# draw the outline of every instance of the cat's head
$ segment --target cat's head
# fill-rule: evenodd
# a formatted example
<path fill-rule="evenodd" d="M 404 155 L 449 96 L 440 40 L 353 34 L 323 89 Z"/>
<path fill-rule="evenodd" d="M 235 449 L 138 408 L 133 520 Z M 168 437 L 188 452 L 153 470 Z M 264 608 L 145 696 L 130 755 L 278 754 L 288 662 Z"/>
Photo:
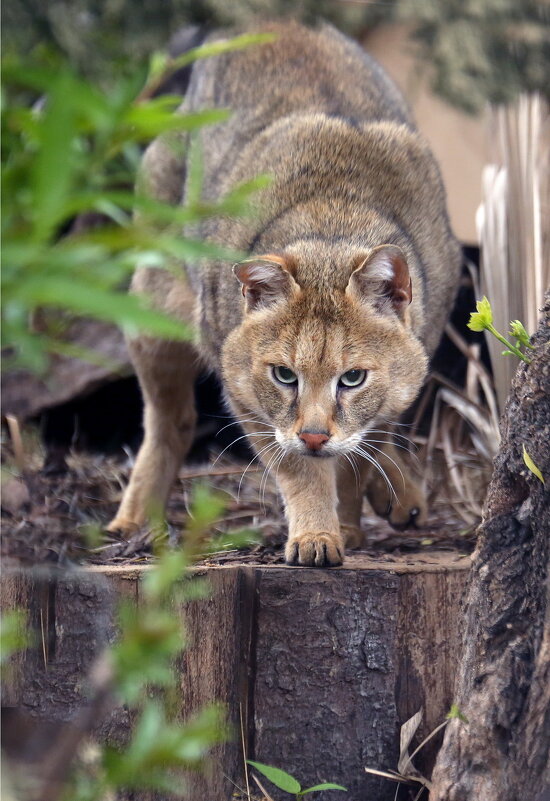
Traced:
<path fill-rule="evenodd" d="M 346 277 L 342 286 L 316 286 L 300 280 L 300 268 L 295 257 L 288 254 L 274 254 L 250 259 L 235 266 L 235 275 L 241 283 L 246 308 L 242 324 L 229 335 L 223 351 L 224 382 L 235 411 L 242 416 L 265 424 L 284 451 L 317 456 L 332 456 L 352 451 L 368 430 L 395 421 L 416 397 L 427 372 L 427 359 L 422 345 L 409 329 L 408 308 L 412 295 L 410 276 L 404 253 L 395 246 L 385 245 L 366 253 L 357 253 L 343 272 Z"/>

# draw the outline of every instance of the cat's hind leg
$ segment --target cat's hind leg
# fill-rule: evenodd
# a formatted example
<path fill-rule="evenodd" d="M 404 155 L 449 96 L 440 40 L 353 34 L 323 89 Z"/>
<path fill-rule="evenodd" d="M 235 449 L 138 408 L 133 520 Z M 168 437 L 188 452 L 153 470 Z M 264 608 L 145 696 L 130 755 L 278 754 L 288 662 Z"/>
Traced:
<path fill-rule="evenodd" d="M 400 457 L 397 448 L 388 440 L 385 444 L 377 444 L 378 451 L 370 454 L 375 457 L 379 467 L 371 466 L 369 472 L 365 490 L 367 498 L 376 514 L 386 518 L 393 527 L 400 529 L 410 526 L 422 526 L 427 520 L 427 505 L 425 495 L 420 486 L 409 476 L 409 469 Z"/>
<path fill-rule="evenodd" d="M 170 342 L 143 337 L 129 343 L 130 350 L 144 398 L 144 438 L 117 514 L 108 526 L 109 531 L 121 530 L 127 532 L 135 529 L 151 518 L 162 517 L 169 494 L 179 468 L 192 443 L 197 416 L 194 399 L 194 383 L 200 369 L 197 352 L 190 342 Z"/>
<path fill-rule="evenodd" d="M 340 529 L 345 540 L 346 548 L 354 549 L 362 547 L 364 540 L 364 534 L 361 530 L 360 523 L 363 501 L 370 465 L 363 460 L 356 458 L 355 454 L 350 454 L 348 459 L 343 459 L 339 462 L 337 470 L 338 514 L 340 524 Z"/>
<path fill-rule="evenodd" d="M 199 355 L 195 346 L 190 341 L 168 341 L 140 335 L 127 343 L 140 385 L 144 401 L 144 439 L 117 514 L 107 529 L 129 531 L 140 526 L 148 519 L 162 517 L 171 488 L 180 467 L 192 443 L 197 416 L 195 405 L 194 385 L 201 368 Z M 132 282 L 132 290 L 149 295 L 156 307 L 186 322 L 193 320 L 194 297 L 183 274 L 181 278 L 167 271 L 153 268 L 137 269 Z"/>

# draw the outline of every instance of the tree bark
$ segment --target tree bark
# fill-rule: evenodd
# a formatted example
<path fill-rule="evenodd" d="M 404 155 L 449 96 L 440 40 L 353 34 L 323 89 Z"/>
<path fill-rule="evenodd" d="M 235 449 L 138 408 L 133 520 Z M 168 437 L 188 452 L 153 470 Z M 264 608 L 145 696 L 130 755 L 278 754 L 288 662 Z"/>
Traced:
<path fill-rule="evenodd" d="M 458 673 L 455 701 L 469 722 L 454 720 L 449 724 L 434 772 L 433 801 L 540 801 L 550 797 L 550 636 L 549 561 L 550 508 L 547 484 L 550 480 L 550 296 L 548 292 L 539 328 L 533 342 L 532 363 L 518 367 L 502 419 L 502 440 L 486 501 L 471 573 L 465 611 L 463 656 Z M 546 485 L 525 465 L 523 448 L 544 476 Z"/>
<path fill-rule="evenodd" d="M 397 768 L 400 726 L 421 708 L 425 711 L 419 737 L 428 734 L 444 717 L 450 706 L 460 632 L 456 612 L 469 570 L 469 559 L 450 552 L 428 553 L 419 556 L 382 557 L 376 560 L 357 554 L 350 555 L 342 568 L 331 570 L 253 565 L 195 568 L 211 585 L 208 597 L 182 607 L 190 643 L 177 664 L 181 690 L 172 711 L 182 719 L 213 700 L 224 703 L 233 735 L 230 741 L 216 748 L 206 776 L 189 776 L 189 801 L 230 801 L 236 784 L 245 787 L 241 729 L 241 719 L 248 757 L 280 767 L 294 774 L 305 787 L 329 780 L 347 786 L 350 800 L 393 801 L 395 783 L 366 773 L 364 767 L 384 770 Z M 40 578 L 31 572 L 6 573 L 2 578 L 3 608 L 24 607 L 37 634 L 36 647 L 16 658 L 4 701 L 34 723 L 34 751 L 52 746 L 51 723 L 60 722 L 66 739 L 68 726 L 74 726 L 86 695 L 86 676 L 102 647 L 115 639 L 114 609 L 119 598 L 142 604 L 140 581 L 144 568 L 108 568 L 73 571 Z M 119 744 L 129 739 L 132 715 L 116 705 L 95 727 L 96 736 Z M 10 755 L 22 749 L 7 730 L 2 740 Z M 428 773 L 433 765 L 433 755 L 425 751 L 417 766 Z M 45 742 L 36 744 L 42 721 L 47 725 Z M 338 792 L 323 794 L 327 801 L 342 801 Z"/>

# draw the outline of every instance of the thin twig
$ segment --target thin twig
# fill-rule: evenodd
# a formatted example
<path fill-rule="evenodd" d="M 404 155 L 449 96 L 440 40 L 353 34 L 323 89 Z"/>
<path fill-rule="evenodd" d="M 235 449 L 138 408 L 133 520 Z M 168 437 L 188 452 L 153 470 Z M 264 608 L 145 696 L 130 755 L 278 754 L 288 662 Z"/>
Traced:
<path fill-rule="evenodd" d="M 248 776 L 247 759 L 244 731 L 243 714 L 242 703 L 240 703 L 240 721 L 241 735 L 243 758 L 244 768 L 244 772 L 246 784 L 248 800 L 251 801 L 250 789 Z"/>
<path fill-rule="evenodd" d="M 26 464 L 20 426 L 18 419 L 14 416 L 10 415 L 6 415 L 6 419 L 12 443 L 14 453 L 15 463 L 19 473 L 23 473 L 25 469 Z"/>

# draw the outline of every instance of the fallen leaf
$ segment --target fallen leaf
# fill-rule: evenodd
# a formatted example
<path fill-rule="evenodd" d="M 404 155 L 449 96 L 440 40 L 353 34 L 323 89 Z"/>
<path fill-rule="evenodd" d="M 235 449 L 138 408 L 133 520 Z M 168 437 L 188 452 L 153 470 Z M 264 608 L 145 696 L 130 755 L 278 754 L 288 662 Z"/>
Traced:
<path fill-rule="evenodd" d="M 540 470 L 534 462 L 527 452 L 524 443 L 523 446 L 523 459 L 525 464 L 530 471 L 544 484 L 545 482 L 544 478 Z"/>

